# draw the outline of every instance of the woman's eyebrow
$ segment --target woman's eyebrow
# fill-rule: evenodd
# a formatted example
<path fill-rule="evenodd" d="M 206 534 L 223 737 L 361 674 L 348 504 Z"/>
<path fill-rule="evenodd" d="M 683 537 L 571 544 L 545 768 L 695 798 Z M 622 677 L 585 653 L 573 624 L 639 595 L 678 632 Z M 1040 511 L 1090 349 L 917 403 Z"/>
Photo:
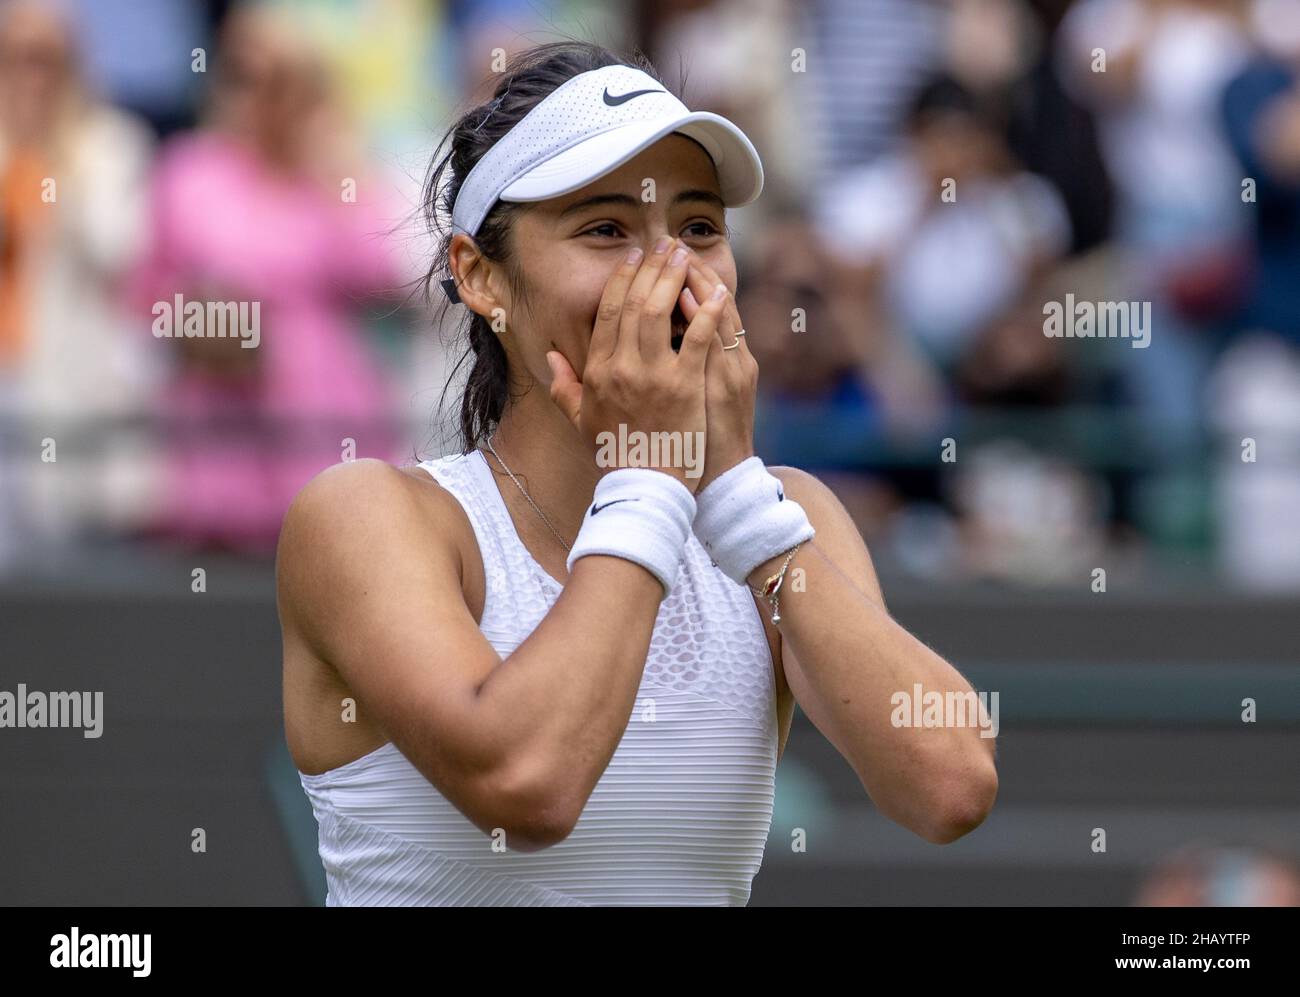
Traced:
<path fill-rule="evenodd" d="M 686 201 L 704 201 L 721 211 L 725 211 L 725 204 L 720 196 L 712 191 L 703 189 L 691 189 L 679 192 L 672 202 L 673 206 Z"/>
<path fill-rule="evenodd" d="M 631 195 L 621 194 L 604 194 L 589 197 L 576 202 L 564 209 L 557 217 L 557 221 L 589 208 L 609 204 L 614 204 L 635 208 L 638 202 Z"/>
<path fill-rule="evenodd" d="M 584 210 L 603 205 L 616 205 L 635 209 L 642 202 L 626 194 L 611 193 L 592 196 L 573 203 L 557 215 L 557 221 Z M 725 210 L 725 204 L 719 195 L 711 191 L 703 189 L 690 189 L 681 191 L 673 198 L 672 206 L 688 201 L 704 201 L 720 210 Z"/>

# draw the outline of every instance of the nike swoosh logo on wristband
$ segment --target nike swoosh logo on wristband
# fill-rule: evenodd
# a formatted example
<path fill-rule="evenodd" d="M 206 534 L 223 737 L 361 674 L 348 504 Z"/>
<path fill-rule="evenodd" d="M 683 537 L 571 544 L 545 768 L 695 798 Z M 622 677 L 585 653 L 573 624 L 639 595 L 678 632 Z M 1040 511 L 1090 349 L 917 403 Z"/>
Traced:
<path fill-rule="evenodd" d="M 614 504 L 618 504 L 622 502 L 636 501 L 636 499 L 623 499 L 621 500 L 612 500 L 602 505 L 598 505 L 594 503 L 591 509 L 591 515 L 594 515 Z"/>

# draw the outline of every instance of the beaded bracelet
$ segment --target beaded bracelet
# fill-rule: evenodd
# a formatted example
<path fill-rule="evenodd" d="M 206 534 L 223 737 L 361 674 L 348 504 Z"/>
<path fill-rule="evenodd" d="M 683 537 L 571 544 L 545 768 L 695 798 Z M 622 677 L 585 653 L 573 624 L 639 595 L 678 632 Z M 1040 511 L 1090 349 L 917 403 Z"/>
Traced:
<path fill-rule="evenodd" d="M 780 570 L 769 577 L 761 590 L 750 588 L 754 594 L 767 600 L 774 610 L 771 619 L 773 624 L 778 624 L 781 619 L 779 612 L 779 598 L 785 575 L 794 556 L 803 545 L 803 540 L 790 549 Z"/>

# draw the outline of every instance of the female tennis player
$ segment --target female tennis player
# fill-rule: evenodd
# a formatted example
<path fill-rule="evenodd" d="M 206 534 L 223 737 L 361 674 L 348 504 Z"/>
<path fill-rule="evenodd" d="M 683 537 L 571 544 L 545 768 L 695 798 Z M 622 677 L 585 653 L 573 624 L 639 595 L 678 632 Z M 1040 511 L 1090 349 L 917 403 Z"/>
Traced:
<path fill-rule="evenodd" d="M 763 170 L 752 144 L 730 120 L 685 108 L 644 60 L 571 41 L 532 49 L 512 62 L 490 102 L 459 119 L 427 185 L 426 212 L 453 222 L 429 275 L 468 310 L 471 366 L 461 405 L 464 453 L 403 468 L 363 459 L 323 471 L 295 499 L 282 529 L 277 566 L 287 740 L 316 817 L 330 905 L 745 905 L 770 832 L 775 772 L 796 701 L 851 766 L 879 810 L 930 842 L 949 843 L 983 822 L 997 791 L 993 741 L 974 726 L 900 724 L 899 695 L 975 695 L 959 672 L 890 619 L 864 541 L 837 499 L 814 477 L 789 467 L 766 468 L 751 447 L 757 367 L 745 343 L 724 210 L 759 196 Z M 693 459 L 688 441 L 704 439 L 702 459 Z"/>

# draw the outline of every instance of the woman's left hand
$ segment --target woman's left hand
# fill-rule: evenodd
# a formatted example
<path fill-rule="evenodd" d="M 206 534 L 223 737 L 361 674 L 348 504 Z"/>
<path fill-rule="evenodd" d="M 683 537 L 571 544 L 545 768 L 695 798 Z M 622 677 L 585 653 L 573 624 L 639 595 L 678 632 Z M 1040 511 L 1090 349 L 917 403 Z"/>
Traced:
<path fill-rule="evenodd" d="M 724 351 L 723 346 L 738 341 L 735 332 L 744 329 L 733 295 L 729 290 L 718 332 L 710 346 L 706 364 L 706 433 L 704 466 L 696 495 L 714 479 L 754 454 L 753 435 L 758 366 L 742 335 L 736 348 Z M 678 297 L 687 322 L 692 321 L 700 306 L 698 302 L 706 299 L 716 285 L 723 282 L 716 272 L 693 251 L 688 259 L 687 285 Z"/>

